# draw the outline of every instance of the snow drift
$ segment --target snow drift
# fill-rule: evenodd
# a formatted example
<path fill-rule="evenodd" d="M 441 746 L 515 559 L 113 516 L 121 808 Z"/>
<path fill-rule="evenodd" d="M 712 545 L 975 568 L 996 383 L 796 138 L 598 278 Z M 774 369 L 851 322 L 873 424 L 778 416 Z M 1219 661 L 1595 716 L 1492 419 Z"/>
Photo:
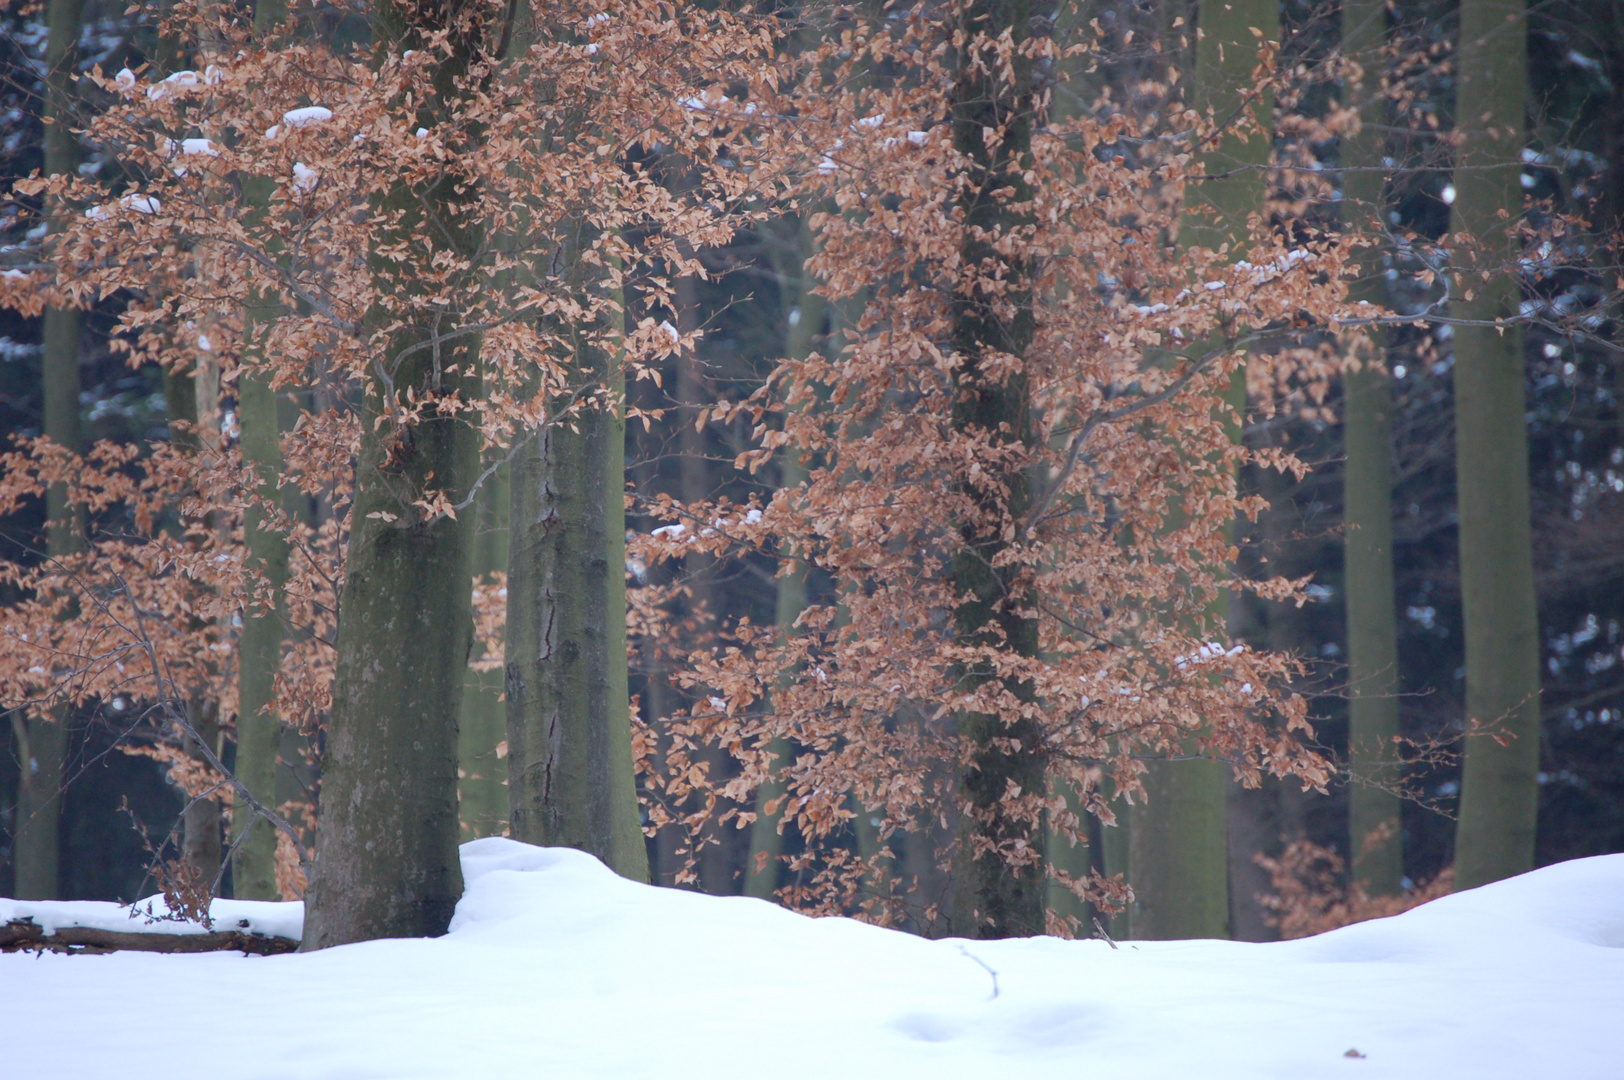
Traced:
<path fill-rule="evenodd" d="M 998 942 L 928 941 L 842 919 L 812 920 L 748 898 L 716 898 L 628 883 L 584 854 L 488 838 L 462 847 L 467 890 L 443 939 L 377 941 L 300 956 L 0 955 L 0 1014 L 5 1020 L 7 1076 L 60 1078 L 228 1073 L 242 1078 L 436 1078 L 922 1077 L 934 1080 L 1051 1075 L 1163 1078 L 1618 1077 L 1624 1047 L 1624 855 L 1578 860 L 1307 940 L 1264 945 L 1209 941 L 1109 943 L 1034 939 Z M 299 919 L 299 904 L 231 908 L 223 901 L 213 915 L 291 933 Z M 36 918 L 60 925 L 110 914 L 73 904 L 26 904 Z M 177 1026 L 174 1018 L 213 1011 L 214 1024 Z M 0 917 L 24 906 L 0 900 Z"/>

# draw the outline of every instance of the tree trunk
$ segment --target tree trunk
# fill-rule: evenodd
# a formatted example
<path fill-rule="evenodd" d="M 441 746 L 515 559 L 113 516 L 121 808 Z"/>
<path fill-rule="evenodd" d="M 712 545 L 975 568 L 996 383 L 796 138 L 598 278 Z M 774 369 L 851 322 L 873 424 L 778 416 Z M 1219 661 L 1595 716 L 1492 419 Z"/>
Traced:
<path fill-rule="evenodd" d="M 16 897 L 24 899 L 56 899 L 59 891 L 59 839 L 64 760 L 67 754 L 69 709 L 61 706 L 50 715 L 25 716 L 15 725 L 21 746 L 14 862 Z M 76 70 L 83 0 L 50 0 L 47 10 L 48 37 L 46 90 L 45 171 L 48 176 L 73 172 L 78 162 L 77 143 L 71 127 L 75 120 L 73 77 Z M 79 357 L 80 315 L 76 308 L 50 308 L 45 311 L 42 362 L 45 436 L 71 451 L 81 450 Z M 79 515 L 66 504 L 66 491 L 58 485 L 47 491 L 47 554 L 56 558 L 81 548 Z"/>
<path fill-rule="evenodd" d="M 405 430 L 394 425 L 383 380 L 368 379 L 361 412 L 362 434 L 336 648 L 333 700 L 323 769 L 316 851 L 306 898 L 305 951 L 380 937 L 433 936 L 445 931 L 463 887 L 457 845 L 457 724 L 471 640 L 467 527 L 450 517 L 426 522 L 408 500 L 431 485 L 458 497 L 468 492 L 478 468 L 478 432 L 456 417 L 431 414 Z M 384 348 L 396 365 L 393 386 L 471 397 L 481 390 L 477 334 L 402 356 L 403 350 L 454 328 L 424 313 L 391 335 Z M 466 254 L 478 242 L 454 211 L 458 185 L 446 182 L 427 195 L 401 185 L 380 198 L 373 211 L 400 215 L 378 244 L 421 244 L 424 234 L 444 239 Z M 430 37 L 442 26 L 459 26 L 463 12 L 383 3 L 374 12 L 378 49 L 436 48 Z M 433 95 L 420 102 L 420 123 L 437 124 L 481 46 L 469 35 L 454 35 L 451 50 L 435 71 Z M 375 254 L 370 267 L 380 296 L 411 297 L 421 290 L 412 266 Z M 393 320 L 381 306 L 366 319 L 369 329 Z"/>
<path fill-rule="evenodd" d="M 618 484 L 610 485 L 611 444 L 623 434 L 618 401 L 608 407 L 591 407 L 568 422 L 547 425 L 523 446 L 513 463 L 506 669 L 512 836 L 529 843 L 573 847 L 594 855 L 622 875 L 647 881 L 647 859 L 632 786 L 628 707 L 624 696 L 611 701 L 611 687 L 624 688 L 624 527 L 615 546 L 621 562 L 610 566 L 610 499 L 623 507 L 623 465 Z M 578 373 L 583 386 L 605 386 L 610 378 L 608 358 L 594 346 L 578 338 Z M 611 591 L 621 599 L 618 609 L 610 611 Z"/>
<path fill-rule="evenodd" d="M 1499 328 L 1462 324 L 1455 333 L 1456 455 L 1463 614 L 1465 631 L 1467 719 L 1496 728 L 1508 744 L 1484 736 L 1467 739 L 1456 847 L 1456 886 L 1467 889 L 1533 868 L 1540 727 L 1539 637 L 1532 571 L 1529 471 L 1525 409 L 1523 336 L 1519 327 Z M 1470 234 L 1483 246 L 1477 265 L 1490 280 L 1473 273 L 1459 284 L 1472 295 L 1457 307 L 1462 320 L 1515 319 L 1520 299 L 1515 263 L 1517 246 L 1507 230 L 1521 215 L 1520 173 L 1527 104 L 1526 8 L 1522 0 L 1461 0 L 1458 127 L 1462 138 L 1451 231 Z"/>
<path fill-rule="evenodd" d="M 1033 443 L 1030 390 L 1026 374 L 988 370 L 993 354 L 1024 357 L 1035 332 L 1028 264 L 999 253 L 996 240 L 1025 221 L 1032 192 L 1026 178 L 1036 102 L 1031 60 L 1022 54 L 1038 9 L 1028 0 L 970 0 L 957 8 L 958 29 L 964 35 L 951 104 L 955 148 L 968 159 L 969 174 L 958 200 L 963 217 L 963 263 L 971 275 L 1000 267 L 1008 290 L 1000 300 L 1012 310 L 1007 316 L 961 289 L 953 301 L 951 335 L 957 362 L 952 423 L 955 432 L 1030 447 Z M 963 937 L 996 938 L 1042 934 L 1045 927 L 1044 827 L 1011 818 L 1001 804 L 1011 783 L 1026 795 L 1045 792 L 1045 769 L 1037 726 L 1031 719 L 969 712 L 959 716 L 960 733 L 975 748 L 959 782 L 970 811 L 962 822 L 960 854 L 955 867 L 954 932 Z M 999 556 L 1010 546 L 1002 523 L 1023 520 L 1032 502 L 1028 474 L 1020 467 L 992 473 L 984 484 L 966 489 L 977 506 L 976 518 L 960 524 L 962 547 L 952 561 L 953 584 L 962 599 L 955 613 L 955 637 L 963 645 L 1004 649 L 1019 657 L 1037 657 L 1039 640 L 1026 576 L 1019 567 L 999 566 Z M 1014 867 L 995 851 L 977 856 L 976 844 L 996 846 L 1024 839 L 1036 859 Z M 963 673 L 967 685 L 987 684 L 998 677 L 989 662 L 979 662 Z M 1035 700 L 1031 685 L 1015 681 L 1005 688 L 1022 703 Z M 1006 62 L 993 43 L 1006 33 L 1013 50 Z M 1002 140 L 988 140 L 987 133 L 1002 130 Z"/>
<path fill-rule="evenodd" d="M 1129 882 L 1136 894 L 1131 926 L 1136 939 L 1227 938 L 1229 929 L 1226 769 L 1219 761 L 1192 759 L 1150 762 L 1144 778 L 1145 798 L 1131 814 Z M 1228 258 L 1240 258 L 1248 239 L 1247 215 L 1263 212 L 1268 145 L 1268 103 L 1245 106 L 1260 43 L 1250 31 L 1255 28 L 1272 37 L 1278 33 L 1279 15 L 1275 0 L 1234 0 L 1200 4 L 1195 67 L 1190 79 L 1190 104 L 1223 120 L 1245 107 L 1257 108 L 1266 134 L 1227 135 L 1203 157 L 1203 171 L 1210 176 L 1238 171 L 1221 179 L 1186 186 L 1186 203 L 1211 213 L 1187 216 L 1181 224 L 1181 242 L 1218 249 L 1229 244 Z M 1246 405 L 1244 370 L 1238 370 L 1227 401 L 1242 416 Z M 1214 623 L 1224 619 L 1228 600 L 1222 598 L 1207 614 Z M 1226 347 L 1216 337 L 1210 347 Z"/>
<path fill-rule="evenodd" d="M 221 872 L 223 851 L 221 802 L 212 794 L 197 798 L 189 798 L 183 817 L 182 859 L 197 870 L 199 881 L 212 892 Z M 220 729 L 218 705 L 214 702 L 195 699 L 186 704 L 188 722 L 200 738 L 195 742 L 189 735 L 182 744 L 190 755 L 200 760 L 205 759 L 198 742 L 204 743 L 218 758 Z"/>
<path fill-rule="evenodd" d="M 275 776 L 281 737 L 281 722 L 274 710 L 274 680 L 280 669 L 283 635 L 282 591 L 288 577 L 289 549 L 283 534 L 263 527 L 264 511 L 251 505 L 243 517 L 248 560 L 271 591 L 271 604 L 245 603 L 239 642 L 239 694 L 234 771 L 236 778 L 263 802 L 274 803 Z M 278 403 L 265 374 L 245 369 L 240 377 L 238 407 L 243 461 L 259 475 L 259 495 L 274 504 L 279 500 L 278 479 L 281 469 Z M 233 891 L 238 899 L 277 900 L 274 862 L 276 842 L 274 829 L 239 802 L 233 820 Z M 274 319 L 274 308 L 251 305 L 244 313 L 244 340 Z"/>
<path fill-rule="evenodd" d="M 593 855 L 624 877 L 645 882 L 650 879 L 647 845 L 641 827 L 632 757 L 626 627 L 625 556 L 625 384 L 618 357 L 610 357 L 578 328 L 574 339 L 577 384 L 588 399 L 597 391 L 608 395 L 562 423 L 548 423 L 522 446 L 513 461 L 510 494 L 505 689 L 511 836 L 528 843 L 573 847 Z M 575 259 L 576 286 L 586 288 L 586 264 Z"/>
<path fill-rule="evenodd" d="M 609 417 L 609 438 L 604 461 L 607 564 L 607 678 L 610 726 L 608 735 L 610 762 L 608 781 L 615 816 L 616 861 L 611 865 L 623 876 L 639 882 L 651 882 L 647 839 L 643 832 L 631 742 L 631 717 L 627 628 L 625 495 L 626 391 L 624 370 L 617 367 L 611 379 L 613 409 Z M 624 318 L 624 296 L 620 296 L 621 308 L 618 318 Z"/>
<path fill-rule="evenodd" d="M 1402 875 L 1402 848 L 1395 768 L 1399 727 L 1397 632 L 1393 556 L 1391 437 L 1392 389 L 1382 356 L 1383 329 L 1373 326 L 1367 343 L 1344 376 L 1344 510 L 1345 544 L 1344 585 L 1349 661 L 1349 763 L 1353 778 L 1349 793 L 1349 854 L 1354 880 L 1371 896 L 1398 894 Z M 1362 110 L 1362 130 L 1343 141 L 1344 207 L 1350 225 L 1384 226 L 1384 177 L 1381 171 L 1383 100 L 1375 95 L 1385 36 L 1386 8 L 1379 0 L 1349 0 L 1342 12 L 1343 54 L 1367 66 L 1363 87 L 1346 102 Z M 1352 302 L 1366 301 L 1372 312 L 1387 310 L 1380 246 L 1361 250 L 1360 276 L 1349 292 Z"/>
<path fill-rule="evenodd" d="M 243 516 L 248 565 L 255 568 L 272 593 L 270 606 L 245 603 L 238 643 L 239 706 L 236 727 L 236 754 L 233 769 L 236 779 L 265 804 L 274 806 L 277 761 L 281 740 L 281 719 L 273 712 L 275 675 L 280 671 L 284 613 L 282 594 L 288 575 L 289 549 L 283 534 L 263 528 L 264 511 L 251 505 Z M 258 496 L 275 506 L 280 502 L 278 482 L 282 469 L 278 400 L 261 365 L 267 362 L 264 338 L 280 311 L 273 293 L 252 291 L 243 315 L 244 367 L 239 377 L 237 411 L 243 462 L 259 476 Z M 232 820 L 233 895 L 239 899 L 272 900 L 280 898 L 275 883 L 275 830 L 238 801 Z M 244 177 L 243 188 L 250 215 L 264 215 L 275 185 L 265 177 Z M 255 31 L 262 36 L 274 30 L 286 14 L 279 0 L 258 0 L 255 12 Z"/>

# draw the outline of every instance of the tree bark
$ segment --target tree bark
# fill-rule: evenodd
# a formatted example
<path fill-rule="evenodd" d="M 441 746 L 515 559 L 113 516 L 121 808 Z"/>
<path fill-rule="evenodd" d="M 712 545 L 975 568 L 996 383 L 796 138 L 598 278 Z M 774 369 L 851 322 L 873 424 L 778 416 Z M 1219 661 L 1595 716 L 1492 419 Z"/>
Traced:
<path fill-rule="evenodd" d="M 1525 407 L 1523 336 L 1519 327 L 1461 325 L 1455 335 L 1456 454 L 1463 614 L 1465 630 L 1467 719 L 1495 727 L 1507 742 L 1481 737 L 1467 739 L 1456 845 L 1456 886 L 1467 889 L 1533 868 L 1540 727 L 1539 635 L 1532 569 L 1529 469 Z M 1528 99 L 1525 4 L 1519 0 L 1461 0 L 1458 125 L 1461 144 L 1451 231 L 1475 238 L 1483 250 L 1471 273 L 1459 285 L 1472 295 L 1456 308 L 1463 321 L 1516 318 L 1520 299 L 1515 259 L 1519 249 L 1508 229 L 1521 215 L 1520 172 Z"/>
<path fill-rule="evenodd" d="M 221 803 L 212 794 L 189 799 L 183 814 L 182 859 L 197 870 L 200 882 L 212 892 L 220 875 L 223 851 Z M 219 714 L 217 702 L 194 699 L 186 703 L 187 720 L 202 742 L 219 756 Z M 204 756 L 189 734 L 182 743 L 190 755 L 201 760 Z"/>
<path fill-rule="evenodd" d="M 19 899 L 53 899 L 58 898 L 61 797 L 68 740 L 69 709 L 61 706 L 48 715 L 22 717 L 16 726 L 21 749 L 14 863 L 14 890 Z M 46 89 L 45 172 L 50 175 L 73 172 L 78 160 L 77 141 L 70 127 L 75 121 L 73 80 L 77 63 L 83 0 L 50 0 L 47 9 L 48 32 Z M 45 312 L 42 369 L 45 436 L 72 452 L 81 450 L 79 353 L 80 317 L 78 309 L 49 307 Z M 81 549 L 79 514 L 67 505 L 65 489 L 54 484 L 47 492 L 47 555 L 57 558 Z"/>
<path fill-rule="evenodd" d="M 987 368 L 996 353 L 1024 358 L 1035 331 L 1028 262 L 999 253 L 996 239 L 1026 221 L 1033 192 L 1026 178 L 1037 99 L 1030 58 L 1022 55 L 1039 8 L 1028 0 L 971 0 L 958 6 L 956 21 L 964 36 L 951 103 L 955 148 L 966 157 L 969 172 L 958 198 L 963 220 L 962 262 L 970 275 L 1001 267 L 1008 290 L 1000 300 L 1012 310 L 1007 316 L 961 289 L 953 300 L 951 335 L 957 362 L 951 424 L 957 433 L 1032 447 L 1030 384 L 1024 372 L 1002 373 Z M 970 812 L 963 821 L 955 878 L 953 929 L 959 937 L 996 938 L 1042 934 L 1045 927 L 1044 829 L 1009 817 L 1001 804 L 1012 783 L 1025 795 L 1045 792 L 1045 768 L 1037 725 L 1029 718 L 964 712 L 958 728 L 975 749 L 959 781 Z M 955 612 L 955 638 L 963 645 L 1004 649 L 1020 657 L 1037 657 L 1039 640 L 1027 578 L 1018 566 L 999 566 L 999 556 L 1010 546 L 1002 522 L 1023 520 L 1032 501 L 1027 471 L 1017 468 L 994 473 L 983 485 L 966 487 L 977 508 L 975 518 L 960 524 L 961 548 L 952 561 L 952 582 L 962 599 Z M 996 846 L 1020 839 L 1031 848 L 1036 860 L 1012 867 L 996 850 L 977 855 L 976 844 Z M 963 672 L 967 685 L 985 684 L 999 678 L 988 662 Z M 1004 688 L 1022 703 L 1034 702 L 1034 690 L 1026 682 L 1009 682 Z M 1006 61 L 991 44 L 1007 33 L 1012 49 Z"/>
<path fill-rule="evenodd" d="M 1194 759 L 1150 762 L 1143 780 L 1146 798 L 1131 812 L 1129 882 L 1134 891 L 1133 936 L 1146 939 L 1219 938 L 1230 936 L 1226 772 L 1222 762 Z M 1254 107 L 1262 118 L 1265 134 L 1226 134 L 1202 159 L 1205 174 L 1230 176 L 1186 186 L 1186 204 L 1211 213 L 1187 215 L 1181 225 L 1181 242 L 1221 250 L 1228 244 L 1227 258 L 1240 258 L 1248 239 L 1248 216 L 1264 212 L 1265 166 L 1269 158 L 1267 102 L 1247 103 L 1260 43 L 1250 31 L 1255 28 L 1270 36 L 1278 34 L 1279 14 L 1274 0 L 1218 0 L 1200 5 L 1195 68 L 1190 77 L 1190 104 L 1223 120 Z M 1245 369 L 1236 371 L 1228 398 L 1228 406 L 1245 415 Z M 1210 623 L 1222 622 L 1229 602 L 1222 598 L 1208 613 Z M 1210 347 L 1227 347 L 1218 338 Z"/>
<path fill-rule="evenodd" d="M 630 739 L 629 681 L 626 655 L 624 402 L 625 388 L 619 361 L 588 336 L 587 327 L 574 327 L 576 385 L 588 407 L 566 419 L 550 419 L 523 444 L 513 461 L 510 499 L 505 687 L 511 836 L 524 842 L 586 850 L 624 877 L 648 882 L 649 862 L 638 809 Z M 571 253 L 576 288 L 586 289 L 588 268 L 578 255 L 585 243 L 584 228 Z"/>
<path fill-rule="evenodd" d="M 1344 515 L 1345 537 L 1344 587 L 1349 659 L 1349 854 L 1354 880 L 1371 896 L 1398 894 L 1402 875 L 1402 846 L 1395 760 L 1399 730 L 1397 630 L 1393 554 L 1391 437 L 1392 389 L 1383 356 L 1384 331 L 1375 326 L 1344 378 Z M 1367 67 L 1362 89 L 1349 102 L 1362 111 L 1362 130 L 1343 141 L 1344 209 L 1355 225 L 1372 221 L 1378 230 L 1384 225 L 1384 179 L 1381 168 L 1383 101 L 1373 96 L 1385 37 L 1386 7 L 1379 0 L 1350 0 L 1342 10 L 1342 52 Z M 1360 274 L 1349 293 L 1355 305 L 1364 300 L 1372 312 L 1387 310 L 1380 246 L 1361 249 Z"/>
<path fill-rule="evenodd" d="M 625 876 L 647 881 L 647 853 L 638 821 L 631 771 L 629 712 L 625 696 L 623 467 L 610 484 L 611 443 L 623 435 L 618 394 L 614 403 L 592 406 L 565 423 L 549 423 L 526 443 L 513 462 L 507 630 L 506 687 L 513 837 L 522 841 L 584 850 Z M 578 374 L 583 387 L 609 387 L 610 361 L 596 346 L 578 337 Z M 620 507 L 619 564 L 610 565 L 610 499 Z M 611 686 L 623 689 L 619 700 L 611 700 Z M 611 592 L 619 597 L 619 607 L 611 612 Z"/>
<path fill-rule="evenodd" d="M 316 850 L 306 897 L 305 951 L 381 937 L 433 936 L 445 932 L 463 887 L 457 844 L 457 724 L 471 639 L 467 527 L 457 519 L 424 520 L 408 499 L 430 486 L 461 496 L 470 489 L 478 464 L 478 434 L 465 421 L 434 414 L 403 430 L 390 419 L 389 388 L 375 377 L 364 386 L 361 442 L 337 638 L 332 708 L 323 768 Z M 374 10 L 378 50 L 432 49 L 431 34 L 453 26 L 451 49 L 434 74 L 434 93 L 419 104 L 421 122 L 434 125 L 449 107 L 481 46 L 482 13 L 455 3 L 432 9 L 385 1 Z M 473 398 L 481 389 L 477 334 L 402 356 L 404 349 L 454 328 L 423 314 L 388 338 L 385 363 L 395 362 L 394 386 Z M 446 183 L 425 194 L 401 185 L 379 198 L 375 211 L 400 215 L 380 245 L 410 242 L 424 234 L 442 237 L 465 255 L 479 240 L 456 214 L 457 184 Z M 420 289 L 412 267 L 375 254 L 370 265 L 380 296 L 410 297 Z M 369 329 L 391 319 L 381 307 L 366 319 Z"/>
<path fill-rule="evenodd" d="M 507 765 L 498 749 L 507 741 L 506 714 L 500 671 L 478 671 L 466 670 L 459 726 L 458 768 L 459 776 L 458 793 L 461 836 L 466 840 L 503 835 L 509 820 Z M 508 520 L 510 496 L 507 467 L 502 468 L 487 479 L 474 504 L 471 572 L 477 581 L 485 581 L 492 572 L 506 572 L 509 563 Z"/>
<path fill-rule="evenodd" d="M 274 711 L 274 679 L 280 670 L 285 611 L 281 595 L 288 576 L 289 550 L 283 534 L 263 527 L 265 512 L 252 504 L 244 514 L 244 530 L 249 567 L 254 567 L 272 594 L 269 607 L 246 602 L 238 642 L 239 701 L 234 776 L 263 802 L 274 807 L 277 763 L 281 740 L 281 721 Z M 283 467 L 280 446 L 279 402 L 262 367 L 268 360 L 264 340 L 280 310 L 273 293 L 253 290 L 243 313 L 244 367 L 239 377 L 237 410 L 243 461 L 258 475 L 258 496 L 274 506 L 280 502 L 278 481 Z M 273 827 L 239 804 L 232 820 L 233 895 L 239 899 L 278 900 L 275 869 L 276 836 Z M 265 214 L 275 184 L 266 177 L 244 177 L 244 197 L 251 215 Z M 255 11 L 255 30 L 261 37 L 273 31 L 286 15 L 280 0 L 258 0 Z"/>

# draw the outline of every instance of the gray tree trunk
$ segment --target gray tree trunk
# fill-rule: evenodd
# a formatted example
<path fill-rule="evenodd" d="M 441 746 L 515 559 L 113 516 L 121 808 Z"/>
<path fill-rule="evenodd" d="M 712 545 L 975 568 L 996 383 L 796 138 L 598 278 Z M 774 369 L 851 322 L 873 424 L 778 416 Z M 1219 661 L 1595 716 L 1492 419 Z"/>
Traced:
<path fill-rule="evenodd" d="M 1520 329 L 1461 324 L 1455 334 L 1456 455 L 1463 612 L 1465 630 L 1467 719 L 1497 728 L 1507 744 L 1483 736 L 1467 740 L 1456 846 L 1456 886 L 1469 888 L 1529 870 L 1533 866 L 1540 725 L 1540 647 L 1532 566 L 1528 447 L 1525 415 L 1523 337 Z M 1473 294 L 1456 308 L 1467 321 L 1516 318 L 1520 299 L 1515 260 L 1519 250 L 1507 230 L 1521 215 L 1520 172 L 1528 99 L 1525 4 L 1520 0 L 1461 0 L 1458 129 L 1462 138 L 1451 229 L 1471 234 L 1484 248 L 1478 264 L 1490 276 L 1466 275 L 1458 287 Z"/>
<path fill-rule="evenodd" d="M 470 489 L 478 464 L 478 434 L 462 420 L 436 416 L 403 431 L 377 421 L 389 413 L 381 380 L 368 380 L 363 401 L 361 442 L 337 638 L 332 708 L 323 770 L 315 854 L 306 898 L 305 951 L 380 937 L 433 936 L 445 931 L 463 887 L 457 844 L 457 725 L 471 639 L 467 526 L 459 520 L 421 521 L 408 496 L 431 485 L 460 496 Z M 472 397 L 481 393 L 477 335 L 468 335 L 434 350 L 422 349 L 398 361 L 394 384 Z M 381 197 L 375 210 L 400 214 L 395 233 L 380 240 L 401 243 L 430 229 L 467 252 L 476 242 L 454 215 L 455 185 L 443 183 L 428 197 L 402 186 Z M 441 23 L 456 25 L 461 12 L 404 6 L 385 1 L 374 10 L 375 38 L 395 48 L 431 48 L 428 38 Z M 422 116 L 431 121 L 458 92 L 479 44 L 462 39 L 434 72 L 434 96 L 421 103 Z M 409 296 L 419 289 L 412 267 L 375 255 L 371 268 L 380 294 Z M 453 327 L 431 326 L 426 317 L 392 334 L 385 347 L 390 357 Z M 369 314 L 368 326 L 389 315 Z"/>
<path fill-rule="evenodd" d="M 513 460 L 506 658 L 506 686 L 512 836 L 529 843 L 573 847 L 593 854 L 624 876 L 647 881 L 647 855 L 637 813 L 631 768 L 629 710 L 625 694 L 623 466 L 610 485 L 611 444 L 623 436 L 618 399 L 612 406 L 589 408 L 566 424 L 549 424 L 529 440 Z M 578 338 L 578 374 L 583 385 L 608 387 L 611 375 L 607 356 Z M 621 561 L 610 566 L 610 499 L 621 511 L 615 552 Z M 612 585 L 618 585 L 619 608 L 610 611 Z"/>

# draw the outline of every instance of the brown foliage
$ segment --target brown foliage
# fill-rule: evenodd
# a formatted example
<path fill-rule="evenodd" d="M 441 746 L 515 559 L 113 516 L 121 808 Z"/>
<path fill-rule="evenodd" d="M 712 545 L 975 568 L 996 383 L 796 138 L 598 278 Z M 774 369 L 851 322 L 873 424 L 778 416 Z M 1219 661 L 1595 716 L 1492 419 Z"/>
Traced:
<path fill-rule="evenodd" d="M 1334 851 L 1301 839 L 1289 842 L 1277 859 L 1258 854 L 1254 860 L 1268 872 L 1273 892 L 1260 898 L 1269 915 L 1266 924 L 1277 928 L 1284 939 L 1307 937 L 1354 923 L 1398 914 L 1453 892 L 1453 867 L 1446 867 L 1431 879 L 1392 896 L 1369 896 L 1359 883 L 1346 880 L 1344 860 Z"/>

